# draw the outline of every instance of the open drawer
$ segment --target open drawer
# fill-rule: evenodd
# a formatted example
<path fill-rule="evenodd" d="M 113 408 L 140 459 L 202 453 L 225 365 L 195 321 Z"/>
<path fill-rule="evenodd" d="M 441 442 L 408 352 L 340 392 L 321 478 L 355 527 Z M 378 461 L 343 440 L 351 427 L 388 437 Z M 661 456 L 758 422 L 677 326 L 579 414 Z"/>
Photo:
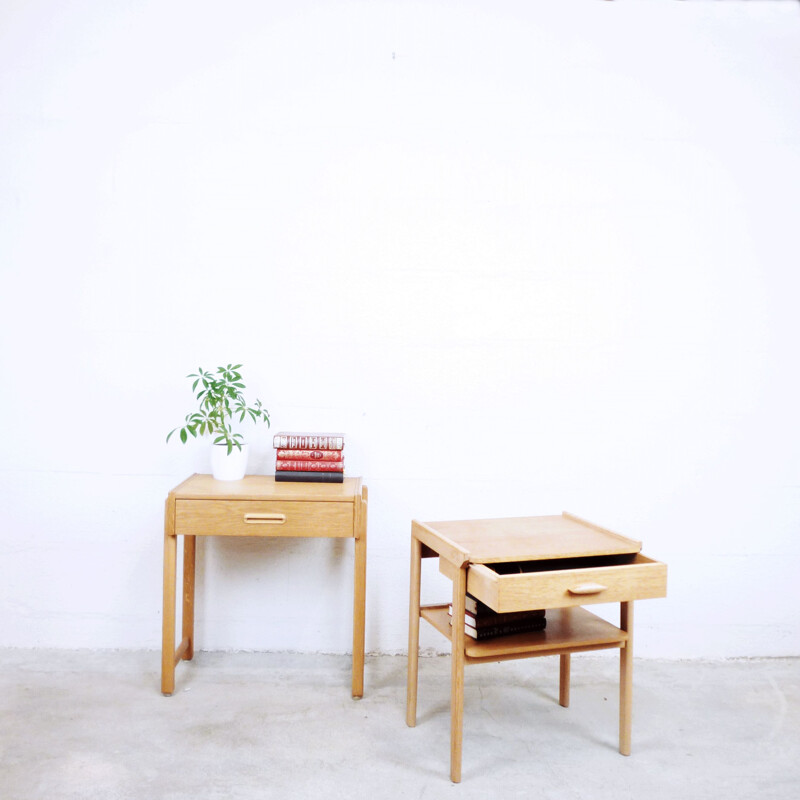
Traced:
<path fill-rule="evenodd" d="M 568 607 L 599 603 L 628 601 L 666 596 L 667 568 L 665 564 L 636 553 L 606 557 L 583 558 L 491 564 L 469 564 L 467 579 L 467 592 L 499 613 L 531 609 Z M 440 559 L 440 571 L 453 579 L 455 568 L 444 559 Z"/>

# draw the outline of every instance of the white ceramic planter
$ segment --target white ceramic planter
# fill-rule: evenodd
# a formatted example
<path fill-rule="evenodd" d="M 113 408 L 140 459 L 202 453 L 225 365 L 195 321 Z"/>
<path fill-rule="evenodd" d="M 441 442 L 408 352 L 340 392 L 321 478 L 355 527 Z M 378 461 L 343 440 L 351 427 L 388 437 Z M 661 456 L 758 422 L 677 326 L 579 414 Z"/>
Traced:
<path fill-rule="evenodd" d="M 234 447 L 229 455 L 227 451 L 227 444 L 211 444 L 211 463 L 212 475 L 216 480 L 229 481 L 241 480 L 245 476 L 248 458 L 248 444 L 243 444 L 240 449 Z"/>

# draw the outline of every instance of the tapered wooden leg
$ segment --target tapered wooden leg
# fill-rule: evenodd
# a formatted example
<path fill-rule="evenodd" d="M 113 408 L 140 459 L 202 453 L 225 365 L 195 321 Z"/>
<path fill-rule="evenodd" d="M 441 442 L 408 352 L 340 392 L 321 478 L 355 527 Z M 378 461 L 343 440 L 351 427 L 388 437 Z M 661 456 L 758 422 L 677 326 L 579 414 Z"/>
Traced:
<path fill-rule="evenodd" d="M 453 582 L 453 607 L 451 641 L 451 763 L 450 776 L 453 783 L 460 783 L 461 777 L 463 732 L 465 645 L 465 601 L 467 577 L 467 567 L 462 567 L 458 571 Z"/>
<path fill-rule="evenodd" d="M 620 628 L 628 633 L 628 639 L 620 650 L 620 692 L 619 715 L 619 752 L 624 755 L 630 755 L 631 749 L 633 669 L 633 601 L 620 603 Z"/>
<path fill-rule="evenodd" d="M 569 707 L 570 697 L 570 678 L 571 658 L 570 654 L 561 654 L 560 659 L 559 690 L 559 704 L 563 707 Z"/>
<path fill-rule="evenodd" d="M 408 663 L 407 676 L 407 711 L 406 722 L 409 727 L 414 727 L 416 723 L 416 714 L 418 687 L 418 673 L 420 609 L 421 567 L 421 542 L 412 535 L 411 546 L 409 609 Z"/>
<path fill-rule="evenodd" d="M 165 534 L 164 543 L 163 588 L 162 626 L 162 665 L 161 690 L 164 695 L 169 695 L 173 693 L 175 680 L 176 584 L 177 542 L 175 536 Z"/>
<path fill-rule="evenodd" d="M 354 550 L 354 577 L 353 622 L 352 674 L 352 697 L 357 698 L 363 697 L 364 683 L 365 645 L 366 574 L 368 489 L 364 485 L 361 492 L 361 497 L 356 499 L 356 523 Z"/>
<path fill-rule="evenodd" d="M 182 640 L 182 660 L 189 660 L 193 659 L 194 643 L 194 613 L 196 561 L 196 536 L 185 535 L 184 540 L 183 575 Z"/>
<path fill-rule="evenodd" d="M 366 568 L 366 551 L 367 547 L 365 531 L 355 541 L 353 629 L 352 697 L 357 698 L 363 697 L 364 681 L 365 643 Z"/>

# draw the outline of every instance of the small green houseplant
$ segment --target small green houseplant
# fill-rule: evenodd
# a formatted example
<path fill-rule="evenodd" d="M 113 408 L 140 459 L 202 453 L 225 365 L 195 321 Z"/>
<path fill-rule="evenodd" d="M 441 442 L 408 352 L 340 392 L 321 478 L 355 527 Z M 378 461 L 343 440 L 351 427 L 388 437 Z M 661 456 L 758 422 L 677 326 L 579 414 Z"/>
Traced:
<path fill-rule="evenodd" d="M 248 419 L 255 423 L 263 422 L 270 426 L 269 413 L 258 399 L 250 406 L 242 393 L 245 387 L 240 370 L 242 366 L 229 364 L 214 371 L 205 371 L 201 368 L 186 377 L 193 379 L 192 389 L 199 403 L 199 409 L 185 416 L 185 426 L 174 428 L 167 436 L 167 443 L 177 431 L 182 442 L 186 443 L 189 437 L 209 435 L 213 437 L 212 453 L 224 451 L 225 456 L 231 457 L 235 449 L 245 457 L 247 447 L 242 434 L 233 430 L 233 422 L 238 419 L 240 423 Z"/>

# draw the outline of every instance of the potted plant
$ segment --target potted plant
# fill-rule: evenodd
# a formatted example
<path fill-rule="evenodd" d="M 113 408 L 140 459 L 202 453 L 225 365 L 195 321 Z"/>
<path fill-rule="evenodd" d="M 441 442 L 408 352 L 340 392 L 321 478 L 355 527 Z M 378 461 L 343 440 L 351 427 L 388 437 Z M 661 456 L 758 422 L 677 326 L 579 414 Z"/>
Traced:
<path fill-rule="evenodd" d="M 193 379 L 192 389 L 199 403 L 199 409 L 187 415 L 184 426 L 172 430 L 167 436 L 167 442 L 177 430 L 182 443 L 187 443 L 189 435 L 193 437 L 208 435 L 213 436 L 212 449 L 212 475 L 219 480 L 240 480 L 246 474 L 248 447 L 241 433 L 234 431 L 232 425 L 237 417 L 240 423 L 248 419 L 255 423 L 261 421 L 270 426 L 269 414 L 258 398 L 253 405 L 248 405 L 243 394 L 245 388 L 240 371 L 242 364 L 234 365 L 229 364 L 224 367 L 220 366 L 213 372 L 200 369 L 186 377 Z"/>

